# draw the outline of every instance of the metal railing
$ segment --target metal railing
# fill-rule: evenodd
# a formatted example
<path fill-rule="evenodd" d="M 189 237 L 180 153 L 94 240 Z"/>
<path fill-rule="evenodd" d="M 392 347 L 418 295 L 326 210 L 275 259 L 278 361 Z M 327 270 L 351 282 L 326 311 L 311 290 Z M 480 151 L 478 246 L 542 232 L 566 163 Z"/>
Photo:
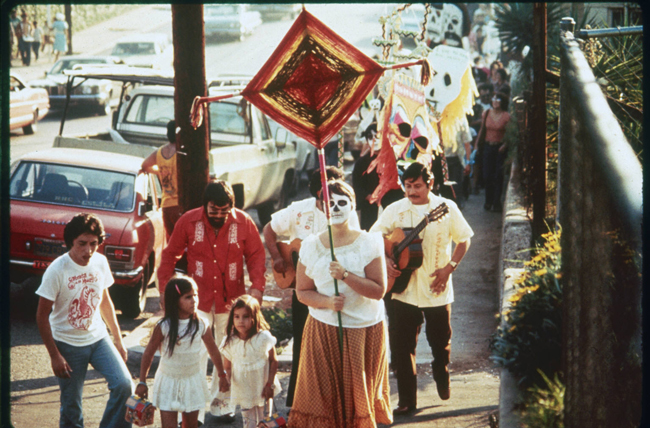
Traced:
<path fill-rule="evenodd" d="M 558 204 L 557 217 L 562 228 L 563 296 L 563 364 L 566 388 L 565 399 L 565 427 L 605 426 L 630 427 L 639 425 L 641 416 L 642 376 L 641 238 L 642 234 L 642 168 L 613 114 L 599 85 L 573 34 L 571 22 L 565 19 L 562 25 L 560 93 Z"/>

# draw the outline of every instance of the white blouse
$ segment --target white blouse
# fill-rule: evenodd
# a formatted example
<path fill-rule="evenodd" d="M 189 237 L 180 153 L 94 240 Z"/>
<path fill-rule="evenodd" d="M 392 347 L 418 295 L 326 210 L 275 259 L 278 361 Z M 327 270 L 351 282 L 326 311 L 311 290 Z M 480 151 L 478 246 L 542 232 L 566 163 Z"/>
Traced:
<path fill-rule="evenodd" d="M 386 317 L 383 299 L 376 300 L 365 297 L 357 293 L 343 281 L 339 279 L 338 284 L 339 293 L 345 295 L 345 301 L 341 314 L 342 323 L 345 328 L 362 328 L 371 326 L 383 321 Z M 329 272 L 329 265 L 332 261 L 330 250 L 323 245 L 316 234 L 308 237 L 303 241 L 300 252 L 300 261 L 306 268 L 306 275 L 314 281 L 317 292 L 327 296 L 335 296 L 334 281 Z M 336 258 L 341 265 L 351 273 L 365 278 L 365 268 L 370 262 L 378 257 L 383 257 L 384 251 L 383 239 L 380 233 L 370 233 L 362 231 L 354 242 L 346 246 L 336 247 L 334 251 Z M 337 313 L 329 309 L 320 309 L 309 307 L 309 314 L 319 321 L 331 325 L 338 326 L 338 318 Z"/>

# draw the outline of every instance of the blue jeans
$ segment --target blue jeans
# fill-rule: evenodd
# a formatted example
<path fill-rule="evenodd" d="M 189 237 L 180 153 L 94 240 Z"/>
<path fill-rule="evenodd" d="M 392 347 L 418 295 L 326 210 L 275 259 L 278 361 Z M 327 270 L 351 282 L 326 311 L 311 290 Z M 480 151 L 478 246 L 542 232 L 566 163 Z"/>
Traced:
<path fill-rule="evenodd" d="M 108 336 L 90 345 L 84 346 L 73 346 L 63 342 L 55 341 L 57 348 L 72 369 L 71 378 L 58 378 L 61 393 L 60 428 L 83 428 L 82 398 L 84 382 L 89 363 L 96 370 L 102 374 L 108 383 L 110 394 L 99 428 L 131 428 L 131 424 L 125 421 L 126 401 L 133 392 L 133 385 L 130 374 L 123 360 Z"/>

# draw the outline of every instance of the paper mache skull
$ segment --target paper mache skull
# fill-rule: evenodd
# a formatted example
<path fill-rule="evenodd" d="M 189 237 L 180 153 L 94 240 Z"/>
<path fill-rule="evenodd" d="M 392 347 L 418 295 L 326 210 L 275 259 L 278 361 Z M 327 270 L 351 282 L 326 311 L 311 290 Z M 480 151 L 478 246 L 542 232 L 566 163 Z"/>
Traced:
<path fill-rule="evenodd" d="M 468 37 L 471 27 L 470 18 L 465 4 L 448 3 L 432 5 L 432 12 L 429 17 L 427 25 L 427 34 L 430 41 L 429 46 L 432 48 L 438 45 L 443 44 L 455 47 L 468 47 Z"/>
<path fill-rule="evenodd" d="M 442 113 L 446 107 L 460 95 L 461 89 L 461 79 L 470 61 L 468 52 L 463 49 L 455 48 L 443 45 L 439 45 L 433 49 L 427 58 L 435 73 L 428 86 L 425 87 L 425 96 L 430 106 L 437 112 Z"/>

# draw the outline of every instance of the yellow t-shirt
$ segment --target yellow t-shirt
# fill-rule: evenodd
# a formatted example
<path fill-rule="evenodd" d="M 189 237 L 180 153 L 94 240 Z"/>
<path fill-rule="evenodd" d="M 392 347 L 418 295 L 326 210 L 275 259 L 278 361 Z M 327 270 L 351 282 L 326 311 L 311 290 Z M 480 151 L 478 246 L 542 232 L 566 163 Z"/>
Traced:
<path fill-rule="evenodd" d="M 167 159 L 162 155 L 162 148 L 157 150 L 156 161 L 159 171 L 159 176 L 163 190 L 161 206 L 164 208 L 178 205 L 177 182 L 176 152 L 171 158 Z"/>

